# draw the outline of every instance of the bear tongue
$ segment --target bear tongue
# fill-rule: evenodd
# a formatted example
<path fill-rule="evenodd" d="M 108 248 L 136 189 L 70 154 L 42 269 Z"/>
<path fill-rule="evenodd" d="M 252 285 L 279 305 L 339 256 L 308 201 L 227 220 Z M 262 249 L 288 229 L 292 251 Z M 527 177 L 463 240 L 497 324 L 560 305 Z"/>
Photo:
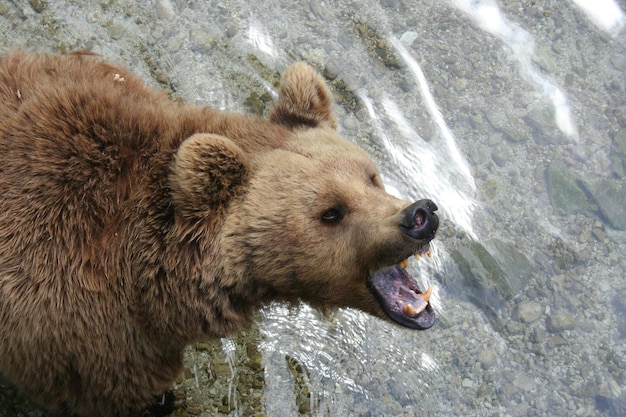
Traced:
<path fill-rule="evenodd" d="M 428 301 L 432 290 L 430 287 L 423 295 L 414 280 L 405 269 L 398 265 L 394 266 L 382 269 L 375 273 L 372 280 L 372 289 L 386 314 L 394 321 L 403 326 L 414 329 L 429 329 L 434 323 L 435 316 L 433 309 Z"/>

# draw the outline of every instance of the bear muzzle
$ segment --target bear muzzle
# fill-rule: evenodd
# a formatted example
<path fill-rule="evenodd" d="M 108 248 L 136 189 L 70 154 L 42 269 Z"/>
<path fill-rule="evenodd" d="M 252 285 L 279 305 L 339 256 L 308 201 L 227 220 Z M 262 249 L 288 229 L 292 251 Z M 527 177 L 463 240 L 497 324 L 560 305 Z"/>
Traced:
<path fill-rule="evenodd" d="M 387 316 L 393 321 L 405 327 L 416 329 L 427 329 L 433 326 L 435 319 L 435 315 L 430 302 L 432 287 L 422 292 L 415 281 L 405 269 L 408 265 L 408 259 L 397 264 L 377 271 L 372 278 L 372 290 Z M 415 256 L 431 255 L 429 242 L 434 238 L 439 225 L 439 219 L 435 212 L 437 208 L 436 204 L 430 200 L 424 199 L 411 204 L 400 213 L 400 222 L 399 227 L 402 233 L 416 243 L 413 249 Z"/>

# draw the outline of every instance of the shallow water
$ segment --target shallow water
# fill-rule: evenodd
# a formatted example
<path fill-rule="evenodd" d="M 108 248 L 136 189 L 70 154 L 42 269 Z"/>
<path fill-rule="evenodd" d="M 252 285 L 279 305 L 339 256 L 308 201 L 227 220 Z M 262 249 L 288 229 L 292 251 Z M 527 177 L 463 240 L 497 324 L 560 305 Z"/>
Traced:
<path fill-rule="evenodd" d="M 434 328 L 423 332 L 407 331 L 354 311 L 341 311 L 327 318 L 305 306 L 293 308 L 273 304 L 260 312 L 258 327 L 233 339 L 194 347 L 187 352 L 188 369 L 176 388 L 180 403 L 191 414 L 292 416 L 302 414 L 321 416 L 626 416 L 626 146 L 626 2 L 609 0 L 497 1 L 493 0 L 407 1 L 272 1 L 272 5 L 239 1 L 205 2 L 161 0 L 132 5 L 112 0 L 97 2 L 14 1 L 0 3 L 0 50 L 22 47 L 34 51 L 63 51 L 86 48 L 129 66 L 154 85 L 169 88 L 185 100 L 234 110 L 263 112 L 276 93 L 277 74 L 295 60 L 305 60 L 318 68 L 333 87 L 341 133 L 367 150 L 381 166 L 388 189 L 408 200 L 431 198 L 439 204 L 442 223 L 432 258 L 411 261 L 411 268 L 421 287 L 432 283 L 438 320 Z M 0 409 L 0 415 L 39 413 L 38 410 L 14 411 Z"/>

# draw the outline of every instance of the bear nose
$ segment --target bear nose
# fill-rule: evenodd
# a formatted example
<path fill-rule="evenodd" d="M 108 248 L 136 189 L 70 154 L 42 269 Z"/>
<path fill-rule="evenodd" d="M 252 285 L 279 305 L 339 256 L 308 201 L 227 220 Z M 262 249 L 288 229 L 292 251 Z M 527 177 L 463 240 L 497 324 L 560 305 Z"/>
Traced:
<path fill-rule="evenodd" d="M 434 202 L 428 199 L 424 199 L 416 202 L 404 209 L 401 213 L 401 222 L 399 226 L 403 233 L 414 239 L 425 240 L 430 241 L 434 236 L 437 230 L 439 223 L 438 216 L 434 213 L 438 208 Z"/>

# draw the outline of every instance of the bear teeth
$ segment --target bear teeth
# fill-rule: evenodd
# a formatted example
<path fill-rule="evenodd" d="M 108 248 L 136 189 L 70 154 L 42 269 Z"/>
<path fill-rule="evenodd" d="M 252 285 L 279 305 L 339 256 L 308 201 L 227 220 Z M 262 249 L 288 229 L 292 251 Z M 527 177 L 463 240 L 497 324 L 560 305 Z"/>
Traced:
<path fill-rule="evenodd" d="M 425 293 L 419 294 L 416 295 L 421 298 L 427 303 L 428 303 L 430 298 L 432 294 L 433 289 L 432 285 L 429 285 L 429 286 Z"/>
<path fill-rule="evenodd" d="M 413 304 L 409 302 L 403 303 L 403 300 L 397 300 L 396 303 L 400 307 L 403 314 L 408 317 L 415 317 L 425 310 L 429 302 L 433 289 L 432 285 L 430 285 L 425 293 L 418 294 L 412 291 L 410 292 L 418 297 L 422 298 L 425 302 L 417 307 Z"/>
<path fill-rule="evenodd" d="M 407 259 L 404 260 L 399 263 L 399 266 L 404 269 L 406 269 L 407 268 L 409 264 L 409 260 Z"/>
<path fill-rule="evenodd" d="M 430 246 L 426 252 L 418 252 L 414 254 L 414 257 L 419 260 L 420 258 L 421 260 L 422 256 L 432 257 L 432 248 L 431 250 Z"/>
<path fill-rule="evenodd" d="M 427 303 L 423 304 L 416 308 L 410 303 L 405 303 L 407 304 L 402 305 L 402 313 L 408 317 L 415 317 L 425 309 L 427 305 Z"/>

